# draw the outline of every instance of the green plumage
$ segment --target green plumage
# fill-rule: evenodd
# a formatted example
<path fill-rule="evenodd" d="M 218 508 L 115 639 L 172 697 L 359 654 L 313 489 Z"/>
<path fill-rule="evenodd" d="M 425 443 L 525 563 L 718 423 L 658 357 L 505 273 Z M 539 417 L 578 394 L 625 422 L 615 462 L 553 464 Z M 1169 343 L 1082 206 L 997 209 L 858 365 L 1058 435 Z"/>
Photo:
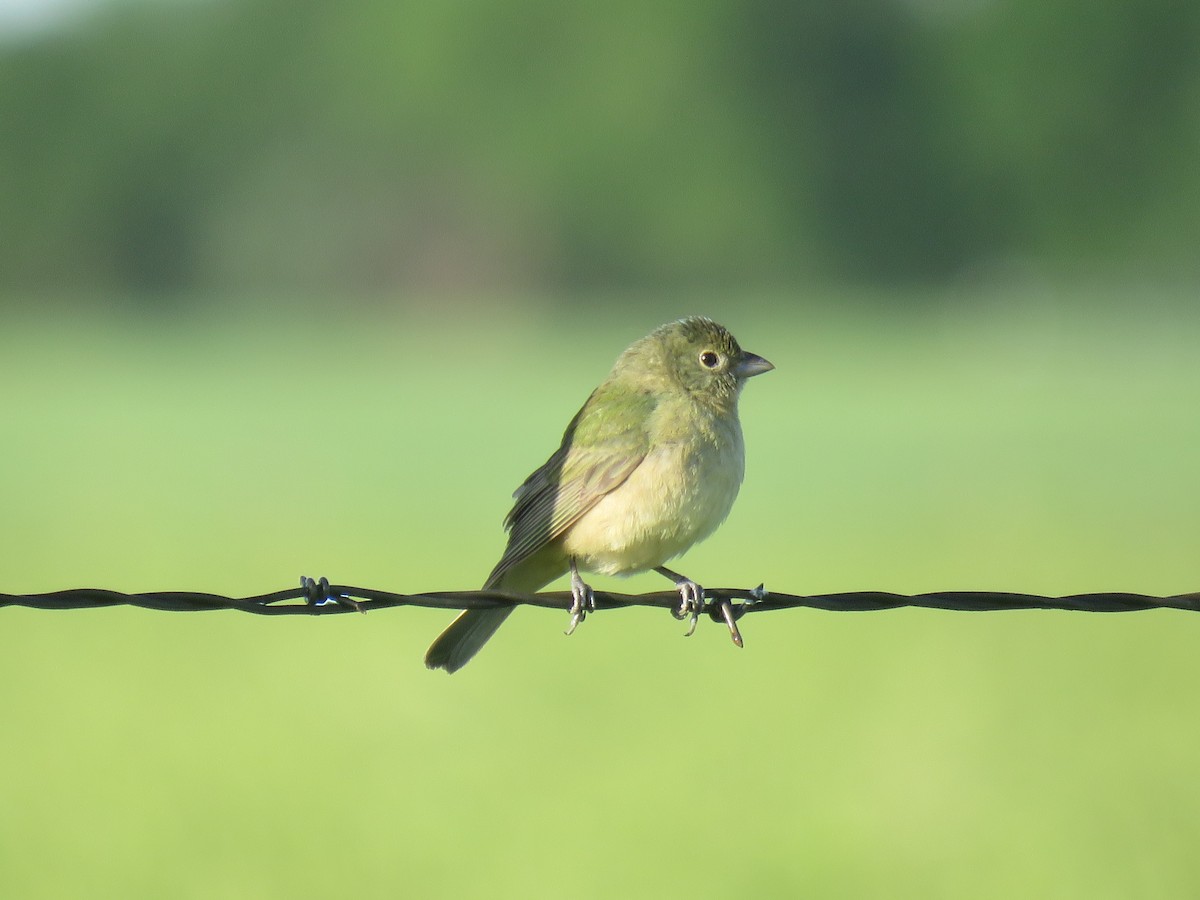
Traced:
<path fill-rule="evenodd" d="M 743 351 L 725 329 L 710 320 L 696 317 L 666 324 L 627 349 L 566 428 L 560 448 L 515 491 L 515 504 L 505 520 L 510 540 L 484 588 L 532 593 L 569 571 L 572 558 L 582 569 L 624 575 L 657 567 L 716 529 L 731 507 L 744 470 L 742 440 L 736 401 L 745 379 L 772 368 L 769 362 Z M 426 665 L 452 672 L 464 665 L 503 623 L 512 609 L 464 611 L 438 638 L 427 652 Z"/>

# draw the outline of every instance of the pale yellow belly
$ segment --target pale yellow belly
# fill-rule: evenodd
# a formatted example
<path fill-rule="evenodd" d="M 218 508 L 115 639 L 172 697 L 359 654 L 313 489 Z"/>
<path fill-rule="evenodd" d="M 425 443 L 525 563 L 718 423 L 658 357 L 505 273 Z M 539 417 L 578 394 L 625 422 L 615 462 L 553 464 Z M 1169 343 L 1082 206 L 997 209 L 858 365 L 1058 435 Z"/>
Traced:
<path fill-rule="evenodd" d="M 729 513 L 742 479 L 744 463 L 740 429 L 735 426 L 713 442 L 682 444 L 669 442 L 654 449 L 622 485 L 604 497 L 564 534 L 563 549 L 586 569 L 604 574 L 626 574 L 658 567 L 712 533 Z"/>

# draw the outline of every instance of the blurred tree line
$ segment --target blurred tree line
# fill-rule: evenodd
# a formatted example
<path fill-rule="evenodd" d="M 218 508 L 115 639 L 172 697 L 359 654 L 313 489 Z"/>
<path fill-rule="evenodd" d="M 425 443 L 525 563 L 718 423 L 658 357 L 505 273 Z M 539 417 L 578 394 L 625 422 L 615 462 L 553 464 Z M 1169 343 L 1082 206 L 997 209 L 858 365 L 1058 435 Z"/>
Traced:
<path fill-rule="evenodd" d="M 1036 259 L 1038 265 L 1191 278 L 1200 270 L 1200 5 L 1191 0 L 673 0 L 571 4 L 548 0 L 359 0 L 345 4 L 289 0 L 163 0 L 106 5 L 75 25 L 0 45 L 0 288 L 134 290 L 612 287 L 702 283 L 766 284 L 813 278 L 932 283 Z"/>

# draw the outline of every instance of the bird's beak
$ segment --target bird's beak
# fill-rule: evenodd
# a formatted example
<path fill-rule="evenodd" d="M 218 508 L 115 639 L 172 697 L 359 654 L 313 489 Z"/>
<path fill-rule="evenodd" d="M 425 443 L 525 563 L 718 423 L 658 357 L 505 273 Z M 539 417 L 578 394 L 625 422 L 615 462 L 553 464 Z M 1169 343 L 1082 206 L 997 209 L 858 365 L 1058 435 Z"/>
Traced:
<path fill-rule="evenodd" d="M 744 350 L 733 369 L 737 377 L 743 379 L 767 372 L 775 368 L 769 361 L 753 353 Z"/>

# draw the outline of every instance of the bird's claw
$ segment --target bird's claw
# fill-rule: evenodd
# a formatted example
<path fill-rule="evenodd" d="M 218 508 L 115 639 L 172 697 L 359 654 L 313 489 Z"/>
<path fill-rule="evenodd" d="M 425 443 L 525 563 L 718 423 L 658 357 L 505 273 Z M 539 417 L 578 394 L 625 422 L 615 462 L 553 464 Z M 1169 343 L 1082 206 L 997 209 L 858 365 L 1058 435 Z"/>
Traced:
<path fill-rule="evenodd" d="M 685 578 L 676 582 L 676 586 L 680 593 L 681 600 L 679 609 L 671 612 L 677 620 L 689 619 L 689 625 L 684 637 L 690 637 L 696 629 L 699 616 L 705 605 L 704 590 L 700 585 L 690 579 Z"/>
<path fill-rule="evenodd" d="M 700 613 L 704 610 L 705 604 L 704 590 L 700 585 L 691 579 L 665 567 L 661 566 L 655 569 L 656 572 L 672 580 L 680 594 L 681 602 L 678 610 L 672 609 L 671 613 L 677 620 L 689 619 L 689 629 L 684 636 L 690 636 L 694 633 Z"/>
<path fill-rule="evenodd" d="M 572 560 L 571 577 L 571 590 L 573 601 L 569 611 L 571 616 L 570 622 L 565 634 L 570 636 L 585 618 L 588 612 L 594 612 L 596 608 L 593 589 L 582 580 L 574 563 Z"/>

